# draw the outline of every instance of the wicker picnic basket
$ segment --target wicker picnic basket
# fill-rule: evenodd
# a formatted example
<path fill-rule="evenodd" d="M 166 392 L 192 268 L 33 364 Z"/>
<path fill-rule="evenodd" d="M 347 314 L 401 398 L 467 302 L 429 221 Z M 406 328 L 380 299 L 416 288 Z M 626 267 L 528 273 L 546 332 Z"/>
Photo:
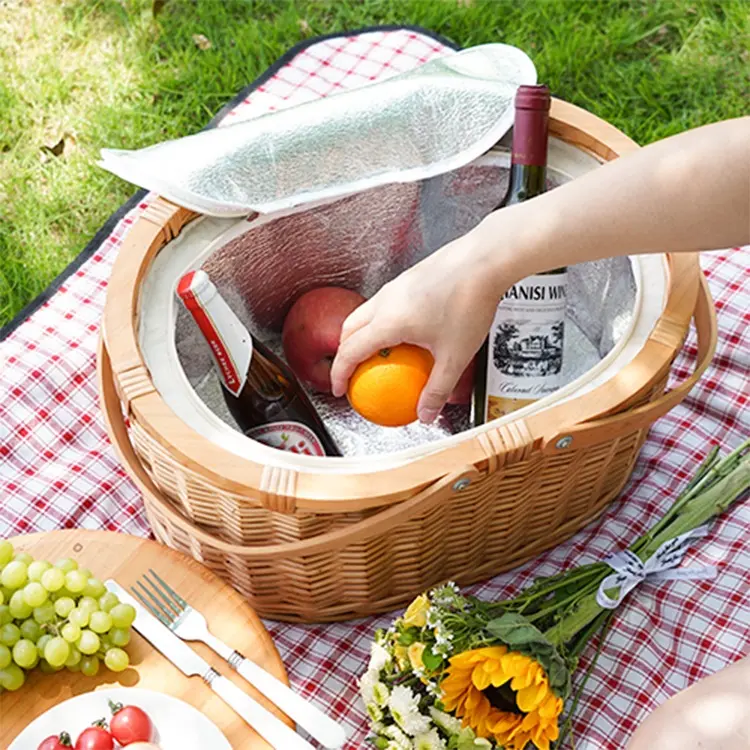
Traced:
<path fill-rule="evenodd" d="M 157 539 L 198 559 L 237 588 L 262 616 L 291 621 L 341 620 L 394 609 L 425 588 L 449 578 L 465 585 L 512 568 L 569 537 L 603 511 L 625 485 L 650 425 L 685 397 L 710 362 L 716 340 L 716 324 L 712 302 L 695 253 L 669 256 L 668 292 L 664 309 L 641 351 L 614 377 L 585 394 L 498 427 L 490 423 L 483 432 L 394 468 L 365 474 L 308 472 L 268 466 L 235 456 L 191 429 L 167 406 L 153 384 L 137 341 L 141 284 L 152 259 L 198 215 L 157 198 L 139 218 L 127 236 L 111 276 L 98 364 L 103 411 L 112 442 L 129 475 L 141 489 L 150 522 Z M 555 100 L 551 115 L 551 134 L 605 162 L 638 146 L 609 124 L 574 106 Z M 682 345 L 692 319 L 698 334 L 698 354 L 693 374 L 673 389 L 665 391 L 671 364 Z"/>

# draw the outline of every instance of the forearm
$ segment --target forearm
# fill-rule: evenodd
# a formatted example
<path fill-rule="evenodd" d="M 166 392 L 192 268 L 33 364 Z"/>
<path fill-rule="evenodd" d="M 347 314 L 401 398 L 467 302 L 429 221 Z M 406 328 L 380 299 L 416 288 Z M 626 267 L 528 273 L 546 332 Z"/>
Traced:
<path fill-rule="evenodd" d="M 464 369 L 488 335 L 501 295 L 516 281 L 537 272 L 616 255 L 718 248 L 750 243 L 750 117 L 703 128 L 649 146 L 530 201 L 494 212 L 472 231 L 441 248 L 392 281 L 350 315 L 343 327 L 340 346 L 331 371 L 333 395 L 343 395 L 357 365 L 376 351 L 406 342 L 430 350 L 436 362 L 419 399 L 419 418 L 429 423 L 437 416 Z"/>
<path fill-rule="evenodd" d="M 505 282 L 561 266 L 626 254 L 708 250 L 750 243 L 750 116 L 700 128 L 657 142 L 528 202 L 492 213 L 472 233 L 475 248 L 496 270 Z"/>

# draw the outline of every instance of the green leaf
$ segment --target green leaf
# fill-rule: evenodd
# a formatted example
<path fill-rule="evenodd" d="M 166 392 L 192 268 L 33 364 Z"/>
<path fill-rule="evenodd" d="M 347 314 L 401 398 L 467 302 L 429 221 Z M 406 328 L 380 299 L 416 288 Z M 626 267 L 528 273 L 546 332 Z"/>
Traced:
<path fill-rule="evenodd" d="M 409 628 L 401 633 L 398 638 L 398 643 L 403 646 L 408 646 L 412 644 L 417 641 L 418 637 L 418 631 L 414 628 Z"/>
<path fill-rule="evenodd" d="M 527 620 L 524 616 L 517 613 L 507 612 L 500 617 L 489 621 L 485 627 L 491 636 L 511 650 L 527 655 L 534 659 L 543 667 L 547 674 L 550 686 L 555 694 L 566 699 L 570 692 L 570 674 L 565 661 L 553 644 L 545 637 L 543 633 Z"/>
<path fill-rule="evenodd" d="M 487 623 L 486 629 L 494 636 L 510 647 L 520 646 L 537 642 L 547 643 L 542 633 L 536 628 L 522 615 L 510 612 Z"/>
<path fill-rule="evenodd" d="M 437 670 L 443 662 L 443 658 L 439 655 L 433 653 L 429 646 L 424 649 L 422 653 L 422 661 L 427 670 L 433 672 Z"/>
<path fill-rule="evenodd" d="M 564 663 L 555 659 L 550 659 L 548 669 L 548 674 L 551 686 L 554 688 L 563 689 L 569 678 L 569 673 Z"/>

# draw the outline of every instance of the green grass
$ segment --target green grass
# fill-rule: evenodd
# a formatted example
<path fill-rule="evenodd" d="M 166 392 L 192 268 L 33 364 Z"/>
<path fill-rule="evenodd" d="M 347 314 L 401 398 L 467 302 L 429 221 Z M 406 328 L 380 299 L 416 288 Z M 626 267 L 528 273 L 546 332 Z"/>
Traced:
<path fill-rule="evenodd" d="M 692 127 L 746 113 L 750 87 L 750 17 L 747 0 L 297 0 L 169 0 L 155 19 L 151 0 L 0 0 L 0 325 L 42 290 L 79 251 L 112 211 L 134 191 L 132 187 L 95 166 L 102 146 L 134 148 L 197 131 L 224 103 L 290 47 L 307 36 L 383 23 L 420 24 L 465 46 L 491 42 L 515 43 L 533 57 L 541 80 L 549 83 L 556 95 L 580 105 L 606 119 L 643 144 Z M 57 158 L 40 150 L 56 143 L 67 133 L 66 149 Z M 213 43 L 210 50 L 198 50 L 192 36 L 201 33 Z"/>

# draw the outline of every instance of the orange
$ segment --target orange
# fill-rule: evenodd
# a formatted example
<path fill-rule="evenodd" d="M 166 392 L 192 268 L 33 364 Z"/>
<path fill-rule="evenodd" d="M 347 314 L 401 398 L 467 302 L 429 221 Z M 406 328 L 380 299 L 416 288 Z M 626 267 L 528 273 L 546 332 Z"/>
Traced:
<path fill-rule="evenodd" d="M 383 349 L 358 365 L 349 382 L 348 399 L 355 411 L 368 420 L 383 426 L 404 426 L 417 420 L 417 405 L 422 391 L 427 382 L 434 363 L 433 355 L 425 349 L 409 344 L 401 344 L 391 348 Z"/>

